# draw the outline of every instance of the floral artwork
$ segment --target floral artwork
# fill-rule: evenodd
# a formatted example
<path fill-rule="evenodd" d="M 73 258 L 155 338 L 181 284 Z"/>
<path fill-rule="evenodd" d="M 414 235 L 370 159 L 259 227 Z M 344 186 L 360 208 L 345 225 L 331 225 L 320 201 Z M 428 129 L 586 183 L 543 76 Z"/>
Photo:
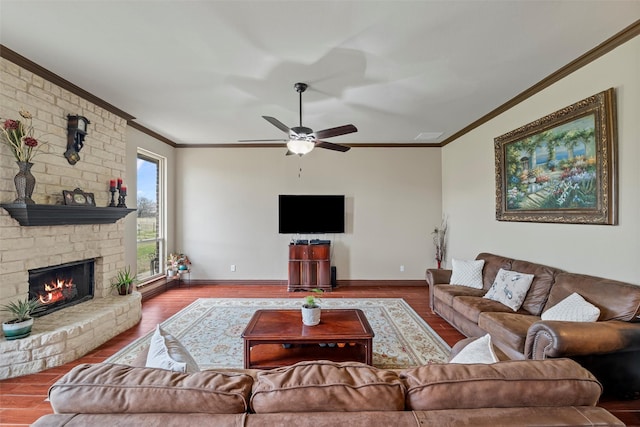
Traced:
<path fill-rule="evenodd" d="M 594 114 L 571 122 L 512 143 L 506 147 L 507 169 L 507 208 L 512 209 L 522 209 L 529 210 L 563 208 L 595 208 L 597 203 L 595 138 L 594 131 L 595 121 Z"/>
<path fill-rule="evenodd" d="M 498 220 L 521 221 L 617 224 L 615 204 L 616 195 L 615 182 L 615 118 L 614 93 L 611 89 L 586 99 L 495 139 L 497 200 L 496 215 Z"/>

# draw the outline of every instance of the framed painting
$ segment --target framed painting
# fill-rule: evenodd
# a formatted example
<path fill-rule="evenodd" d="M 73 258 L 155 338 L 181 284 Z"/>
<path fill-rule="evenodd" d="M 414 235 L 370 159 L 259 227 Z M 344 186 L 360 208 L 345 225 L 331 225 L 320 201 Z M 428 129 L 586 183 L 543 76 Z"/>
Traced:
<path fill-rule="evenodd" d="M 496 187 L 496 220 L 504 221 L 593 224 L 617 225 L 617 148 L 615 90 L 610 88 L 494 139 Z"/>

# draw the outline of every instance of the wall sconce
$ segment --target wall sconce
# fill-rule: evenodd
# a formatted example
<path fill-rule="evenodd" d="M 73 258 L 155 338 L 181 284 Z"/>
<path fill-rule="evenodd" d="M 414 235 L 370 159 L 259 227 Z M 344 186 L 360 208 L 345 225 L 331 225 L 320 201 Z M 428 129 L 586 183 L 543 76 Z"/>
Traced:
<path fill-rule="evenodd" d="M 84 139 L 87 134 L 87 129 L 90 122 L 86 117 L 75 115 L 68 115 L 68 128 L 67 149 L 64 154 L 65 157 L 72 166 L 80 160 L 79 153 L 84 145 Z"/>

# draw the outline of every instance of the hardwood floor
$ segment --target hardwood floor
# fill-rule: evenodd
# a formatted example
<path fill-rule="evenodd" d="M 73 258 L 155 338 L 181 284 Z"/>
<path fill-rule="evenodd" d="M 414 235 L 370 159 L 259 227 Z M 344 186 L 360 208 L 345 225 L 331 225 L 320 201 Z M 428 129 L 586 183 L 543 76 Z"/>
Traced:
<path fill-rule="evenodd" d="M 244 297 L 267 298 L 297 298 L 301 300 L 304 294 L 286 292 L 286 286 L 276 286 L 234 285 L 196 285 L 189 287 L 174 288 L 143 302 L 143 318 L 139 324 L 109 341 L 80 359 L 62 366 L 44 371 L 40 373 L 0 381 L 0 426 L 22 426 L 31 424 L 39 417 L 52 412 L 50 405 L 46 401 L 48 388 L 57 380 L 74 366 L 81 363 L 97 363 L 103 361 L 126 345 L 151 331 L 156 325 L 179 311 L 198 298 L 240 298 Z M 402 286 L 374 287 L 347 286 L 336 288 L 333 292 L 326 294 L 325 298 L 404 298 L 421 317 L 451 346 L 464 337 L 429 309 L 428 290 L 427 286 Z M 604 407 L 630 426 L 640 426 L 640 400 L 628 401 L 619 401 L 604 399 L 598 405 Z"/>

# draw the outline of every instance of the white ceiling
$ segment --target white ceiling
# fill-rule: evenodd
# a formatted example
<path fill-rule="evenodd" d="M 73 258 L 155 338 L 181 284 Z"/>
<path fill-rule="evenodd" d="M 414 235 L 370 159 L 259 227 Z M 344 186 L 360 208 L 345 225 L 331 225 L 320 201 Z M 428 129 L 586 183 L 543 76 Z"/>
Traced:
<path fill-rule="evenodd" d="M 289 127 L 298 125 L 298 96 L 292 85 L 303 81 L 310 86 L 303 96 L 303 125 L 318 130 L 353 123 L 359 132 L 329 139 L 337 143 L 439 143 L 640 19 L 640 1 L 595 0 L 425 1 L 205 1 L 131 0 L 125 1 L 0 0 L 0 43 L 54 73 L 133 116 L 136 122 L 180 144 L 208 144 L 235 143 L 239 139 L 281 138 L 286 135 L 260 116 L 274 116 Z M 438 139 L 415 140 L 420 133 L 443 133 Z"/>

